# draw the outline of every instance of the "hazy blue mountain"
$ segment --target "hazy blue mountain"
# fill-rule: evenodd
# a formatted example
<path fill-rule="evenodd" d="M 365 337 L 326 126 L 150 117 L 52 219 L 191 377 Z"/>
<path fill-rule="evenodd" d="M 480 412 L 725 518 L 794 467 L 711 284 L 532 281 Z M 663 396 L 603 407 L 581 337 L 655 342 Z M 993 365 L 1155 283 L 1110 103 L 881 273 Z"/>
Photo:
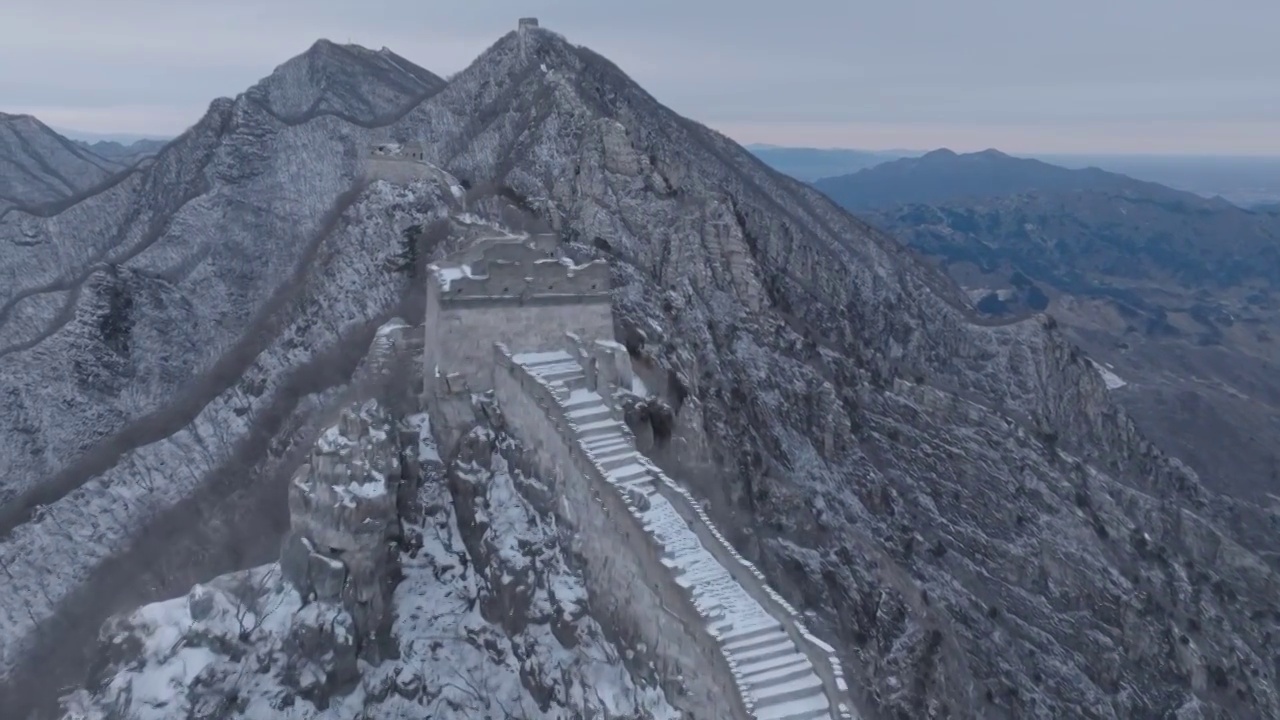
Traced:
<path fill-rule="evenodd" d="M 1219 196 L 1241 206 L 1280 202 L 1280 156 L 1245 156 L 1081 154 L 1017 153 L 1019 157 L 1031 158 L 1069 169 L 1097 168 L 1208 197 Z M 748 149 L 776 169 L 806 182 L 850 174 L 894 159 L 921 156 L 925 152 L 906 150 L 821 149 L 768 145 L 747 145 Z"/>
<path fill-rule="evenodd" d="M 126 143 L 103 140 L 91 143 L 81 140 L 74 141 L 79 145 L 102 157 L 111 159 L 126 164 L 131 164 L 146 157 L 152 156 L 161 150 L 170 141 L 159 139 L 141 139 Z"/>
<path fill-rule="evenodd" d="M 1280 347 L 1280 213 L 1243 209 L 1232 204 L 1098 170 L 1069 170 L 992 153 L 961 156 L 933 152 L 928 163 L 901 161 L 845 178 L 848 206 L 890 231 L 947 271 L 966 290 L 977 310 L 998 318 L 1046 310 L 1053 314 L 1093 356 L 1110 363 L 1129 384 L 1119 394 L 1144 427 L 1221 489 L 1254 498 L 1280 488 Z M 868 195 L 886 205 L 867 211 Z M 923 196 L 942 200 L 888 203 Z"/>
<path fill-rule="evenodd" d="M 1212 156 L 1114 155 L 1035 155 L 1040 159 L 1069 168 L 1080 168 L 1093 166 L 1208 197 L 1219 196 L 1242 206 L 1280 202 L 1280 157 Z"/>
<path fill-rule="evenodd" d="M 802 181 L 809 181 L 851 173 L 903 157 L 915 154 L 910 151 L 872 151 L 852 149 L 829 149 L 751 145 L 747 149 L 773 168 Z"/>
<path fill-rule="evenodd" d="M 100 142 L 115 143 L 127 146 L 140 141 L 167 141 L 173 138 L 162 134 L 118 133 L 88 131 L 58 126 L 51 126 L 53 130 L 72 141 L 91 144 Z"/>
<path fill-rule="evenodd" d="M 1094 190 L 1121 191 L 1160 195 L 1173 192 L 1159 186 L 1094 168 L 1071 170 L 1037 160 L 1013 157 L 993 149 L 975 153 L 959 154 L 941 148 L 917 158 L 903 158 L 847 175 L 818 179 L 814 185 L 842 206 L 854 211 L 888 207 L 903 203 L 935 203 L 966 198 L 984 198 L 1033 191 Z"/>

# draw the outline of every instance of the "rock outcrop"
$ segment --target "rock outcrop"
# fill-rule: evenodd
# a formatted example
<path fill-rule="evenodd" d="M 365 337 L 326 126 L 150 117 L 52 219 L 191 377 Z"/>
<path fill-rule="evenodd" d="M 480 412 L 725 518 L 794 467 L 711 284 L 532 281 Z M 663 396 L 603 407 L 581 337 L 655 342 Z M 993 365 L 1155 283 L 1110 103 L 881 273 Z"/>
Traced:
<path fill-rule="evenodd" d="M 309 462 L 298 469 L 288 489 L 291 526 L 280 561 L 284 576 L 303 598 L 340 603 L 354 619 L 355 635 L 364 655 L 374 662 L 387 653 L 377 647 L 384 644 L 391 620 L 390 598 L 393 584 L 394 541 L 401 536 L 398 503 L 401 483 L 415 481 L 400 468 L 401 450 L 393 421 L 377 412 L 377 402 L 369 401 L 358 408 L 345 409 L 338 424 L 326 431 L 313 451 Z"/>
<path fill-rule="evenodd" d="M 338 456 L 349 471 L 368 463 L 386 471 L 402 457 L 402 489 L 413 487 L 410 505 L 367 505 L 378 531 L 352 549 L 373 548 L 375 535 L 388 560 L 319 548 L 311 538 L 351 539 L 355 507 L 342 505 L 347 472 L 307 476 L 307 502 L 279 562 L 215 578 L 179 597 L 112 618 L 103 629 L 89 686 L 64 699 L 67 720 L 257 719 L 340 720 L 435 718 L 450 720 L 515 717 L 677 720 L 647 667 L 633 666 L 592 617 L 578 564 L 550 512 L 536 509 L 523 495 L 536 495 L 543 483 L 508 467 L 502 440 L 486 427 L 470 432 L 449 471 L 439 460 L 425 415 L 410 415 L 403 426 L 413 432 L 392 433 L 385 408 L 367 401 L 344 409 L 343 419 L 326 431 L 313 456 L 334 458 L 334 445 L 346 443 Z M 371 598 L 386 599 L 386 616 L 372 614 Z M 339 500 L 339 509 L 315 505 L 322 498 Z M 385 542 L 391 526 L 402 528 L 395 543 Z M 370 638 L 368 628 L 385 628 L 387 634 Z M 398 448 L 396 436 L 412 444 Z"/>

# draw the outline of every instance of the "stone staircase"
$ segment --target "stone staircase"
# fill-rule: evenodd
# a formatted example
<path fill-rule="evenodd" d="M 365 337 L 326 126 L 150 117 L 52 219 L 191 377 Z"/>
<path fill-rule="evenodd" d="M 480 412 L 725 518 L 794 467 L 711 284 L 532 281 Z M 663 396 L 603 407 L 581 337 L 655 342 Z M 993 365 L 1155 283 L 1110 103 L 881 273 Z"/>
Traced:
<path fill-rule="evenodd" d="M 697 505 L 636 450 L 631 434 L 599 394 L 589 389 L 589 380 L 580 364 L 564 351 L 514 355 L 513 361 L 550 390 L 568 420 L 567 434 L 597 466 L 609 483 L 627 498 L 644 527 L 663 550 L 663 563 L 706 621 L 706 631 L 714 638 L 737 682 L 746 709 L 757 720 L 808 720 L 816 718 L 851 718 L 837 661 L 824 659 L 829 667 L 834 664 L 834 682 L 824 683 L 810 656 L 820 657 L 821 649 L 796 642 L 798 624 L 790 617 L 786 623 L 776 615 L 791 609 L 763 583 L 762 575 L 742 561 L 698 508 L 696 521 L 686 520 Z M 777 606 L 768 609 L 755 598 L 763 594 L 777 599 Z M 736 576 L 727 569 L 727 563 L 740 563 Z M 687 503 L 683 515 L 672 502 Z M 753 595 L 743 583 L 758 583 Z"/>

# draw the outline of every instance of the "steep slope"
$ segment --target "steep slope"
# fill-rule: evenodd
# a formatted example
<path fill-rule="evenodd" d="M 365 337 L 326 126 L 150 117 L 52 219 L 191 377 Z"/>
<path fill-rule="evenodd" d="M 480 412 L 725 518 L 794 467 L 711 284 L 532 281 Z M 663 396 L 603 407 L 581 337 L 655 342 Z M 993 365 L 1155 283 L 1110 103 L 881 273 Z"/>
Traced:
<path fill-rule="evenodd" d="M 0 650 L 0 670 L 17 696 L 0 695 L 0 708 L 20 698 L 42 698 L 84 663 L 83 648 L 107 613 L 233 568 L 275 542 L 281 519 L 252 483 L 256 477 L 271 477 L 295 440 L 314 430 L 306 421 L 329 389 L 341 386 L 372 334 L 372 324 L 394 310 L 410 290 L 403 275 L 388 270 L 403 245 L 402 230 L 447 210 L 456 200 L 448 185 L 428 184 L 415 195 L 380 184 L 361 186 L 362 159 L 374 141 L 367 130 L 339 116 L 368 120 L 374 111 L 396 114 L 422 99 L 428 81 L 406 70 L 376 72 L 341 58 L 330 71 L 307 74 L 285 67 L 238 99 L 216 99 L 203 119 L 146 165 L 119 177 L 113 185 L 58 212 L 13 210 L 0 224 L 0 478 L 0 550 L 8 579 L 0 591 L 0 621 L 6 640 Z M 327 109 L 313 118 L 280 120 L 263 103 L 284 98 Z M 374 99 L 345 110 L 331 88 Z M 139 540 L 152 534 L 166 536 L 165 547 L 149 547 Z M 413 93 L 396 93 L 396 83 L 413 86 Z"/>
<path fill-rule="evenodd" d="M 305 53 L 284 63 L 269 77 L 249 90 L 247 95 L 258 102 L 283 123 L 297 124 L 322 115 L 332 115 L 358 125 L 371 126 L 385 124 L 389 119 L 441 89 L 444 83 L 439 77 L 386 49 L 374 51 L 355 45 L 340 45 L 320 39 Z"/>
<path fill-rule="evenodd" d="M 847 175 L 819 179 L 813 184 L 840 205 L 853 211 L 881 208 L 906 203 L 935 203 L 964 198 L 981 198 L 1033 191 L 1099 190 L 1117 192 L 1134 192 L 1163 197 L 1191 195 L 1095 168 L 1071 170 L 1037 160 L 1013 157 L 994 150 L 959 155 L 945 148 L 914 158 L 903 158 Z"/>
<path fill-rule="evenodd" d="M 608 62 L 545 31 L 508 36 L 395 127 L 399 139 L 426 141 L 435 160 L 471 183 L 495 182 L 616 268 L 619 334 L 650 363 L 677 410 L 673 441 L 656 451 L 679 476 L 705 492 L 723 526 L 742 529 L 735 541 L 840 641 L 868 706 L 886 715 L 992 717 L 1153 717 L 1200 708 L 1210 717 L 1276 712 L 1275 685 L 1262 677 L 1273 620 L 1265 609 L 1277 576 L 1248 548 L 1273 549 L 1257 510 L 1206 494 L 1193 474 L 1146 442 L 1116 405 L 1092 365 L 1045 318 L 992 326 L 971 315 L 953 285 L 918 264 L 892 240 L 835 208 L 818 193 L 771 172 L 731 141 L 668 112 Z"/>
<path fill-rule="evenodd" d="M 93 188 L 125 168 L 120 163 L 100 156 L 64 138 L 31 116 L 0 113 L 0 218 L 12 207 L 36 206 L 73 197 Z"/>
<path fill-rule="evenodd" d="M 234 101 L 217 101 L 205 121 L 122 187 L 51 218 L 5 218 L 0 236 L 39 238 L 9 266 L 36 275 L 9 314 L 50 335 L 0 358 L 6 401 L 5 458 L 27 453 L 44 467 L 15 462 L 4 472 L 30 490 L 53 478 L 88 479 L 25 522 L 19 515 L 3 545 L 5 633 L 12 686 L 55 673 L 67 657 L 21 655 L 38 625 L 49 630 L 34 647 L 84 642 L 89 606 L 179 594 L 210 569 L 257 565 L 273 539 L 269 521 L 240 525 L 235 509 L 263 505 L 278 484 L 295 448 L 316 430 L 310 413 L 340 388 L 377 324 L 409 287 L 384 269 L 404 230 L 447 212 L 457 200 L 443 184 L 349 192 L 363 145 L 374 140 L 419 141 L 430 159 L 470 185 L 472 196 L 502 193 L 557 227 L 577 254 L 607 257 L 613 266 L 618 334 L 673 413 L 654 415 L 656 460 L 710 501 L 711 513 L 741 550 L 837 646 L 867 717 L 1062 717 L 1269 716 L 1280 712 L 1272 662 L 1275 539 L 1254 507 L 1221 500 L 1138 434 L 1087 359 L 1044 317 L 1003 325 L 976 316 L 958 288 L 888 237 L 837 208 L 821 194 L 775 173 L 729 140 L 668 111 L 604 59 L 543 29 L 505 36 L 438 93 L 398 108 L 360 99 L 337 103 L 354 86 L 287 69 Z M 157 543 L 129 543 L 150 533 L 168 545 L 223 549 L 222 538 L 254 536 L 238 558 L 174 554 L 154 563 Z M 124 581 L 160 586 L 155 592 L 101 594 Z M 79 457 L 96 458 L 83 476 L 60 471 Z M 76 310 L 59 326 L 50 294 Z M 123 265 L 74 281 L 105 257 Z M 87 389 L 65 382 L 78 359 Z M 395 121 L 376 133 L 362 130 L 374 116 Z M 198 408 L 137 423 L 148 411 Z M 330 78 L 361 62 L 334 59 Z M 181 385 L 208 395 L 171 395 Z"/>
<path fill-rule="evenodd" d="M 1079 191 L 1025 193 L 983 200 L 901 205 L 867 216 L 937 262 L 968 290 L 979 309 L 998 316 L 1048 308 L 1095 357 L 1113 367 L 1127 383 L 1119 394 L 1146 430 L 1194 467 L 1215 488 L 1259 499 L 1280 491 L 1280 386 L 1276 382 L 1280 361 L 1280 313 L 1273 296 L 1280 287 L 1280 218 L 1193 196 L 1128 192 Z"/>

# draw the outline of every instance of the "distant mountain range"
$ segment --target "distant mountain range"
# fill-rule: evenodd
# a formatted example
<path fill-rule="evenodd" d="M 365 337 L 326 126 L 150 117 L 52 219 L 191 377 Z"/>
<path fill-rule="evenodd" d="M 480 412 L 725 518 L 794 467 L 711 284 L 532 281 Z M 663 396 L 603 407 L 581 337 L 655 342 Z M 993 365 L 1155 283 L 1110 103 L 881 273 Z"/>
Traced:
<path fill-rule="evenodd" d="M 96 186 L 124 169 L 120 162 L 100 155 L 63 137 L 32 116 L 0 113 L 0 216 L 10 207 L 34 207 L 56 202 L 78 195 Z"/>
<path fill-rule="evenodd" d="M 995 150 L 959 155 L 945 148 L 914 158 L 901 158 L 850 174 L 817 180 L 814 185 L 841 205 L 855 211 L 885 207 L 903 203 L 932 203 L 964 198 L 985 198 L 1032 191 L 1096 190 L 1125 191 L 1141 194 L 1162 194 L 1167 188 L 1094 168 L 1072 170 L 1031 159 L 1015 158 Z"/>
<path fill-rule="evenodd" d="M 1278 718 L 1274 665 L 1279 541 L 1266 508 L 1219 493 L 1143 433 L 1092 356 L 1135 385 L 1202 380 L 1254 393 L 1233 376 L 1241 346 L 1222 356 L 1223 370 L 1144 357 L 1126 365 L 1123 326 L 1087 333 L 1104 311 L 1068 312 L 1083 291 L 1063 284 L 1061 262 L 1099 271 L 1069 245 L 1126 217 L 1203 222 L 1207 206 L 1132 198 L 1110 205 L 997 206 L 928 204 L 903 222 L 978 252 L 987 240 L 997 249 L 970 262 L 932 263 L 810 186 L 772 170 L 727 137 L 667 109 L 609 60 L 546 29 L 522 25 L 446 81 L 392 53 L 321 41 L 234 98 L 214 98 L 204 116 L 151 160 L 118 173 L 72 142 L 5 150 L 27 166 L 3 169 L 32 187 L 62 184 L 57 204 L 0 213 L 0 718 L 27 718 L 85 679 L 86 717 L 422 718 L 646 716 L 601 697 L 619 673 L 659 686 L 674 703 L 688 695 L 680 663 L 661 663 L 625 632 L 585 644 L 574 623 L 579 616 L 605 626 L 627 605 L 678 628 L 698 620 L 631 579 L 599 601 L 613 577 L 594 577 L 587 597 L 537 558 L 581 558 L 580 538 L 555 499 L 566 478 L 523 476 L 519 487 L 482 492 L 461 473 L 478 464 L 461 454 L 419 505 L 423 530 L 412 584 L 400 584 L 388 661 L 292 672 L 296 693 L 271 684 L 287 659 L 238 635 L 203 636 L 187 621 L 229 611 L 193 598 L 144 613 L 156 642 L 96 644 L 105 617 L 278 555 L 287 487 L 386 320 L 424 321 L 424 282 L 403 259 L 442 257 L 456 225 L 507 233 L 508 209 L 556 227 L 566 258 L 608 262 L 615 331 L 653 392 L 653 416 L 621 413 L 652 431 L 652 461 L 676 479 L 837 656 L 862 718 Z M 1243 220 L 1226 250 L 1142 235 L 1142 248 L 1110 251 L 1102 268 L 1145 303 L 1134 320 L 1193 299 L 1159 275 L 1202 252 L 1214 271 L 1238 274 L 1227 339 L 1255 329 L 1245 322 L 1250 286 L 1262 287 L 1267 255 L 1244 268 L 1224 256 L 1260 244 Z M 726 680 L 763 674 L 797 698 L 791 669 L 759 650 L 760 635 L 796 635 L 776 626 L 737 625 L 732 601 L 701 605 L 751 658 Z M 1039 288 L 1053 317 L 978 311 L 940 264 L 974 291 L 1001 281 L 1035 304 Z M 371 147 L 416 143 L 415 182 L 369 180 Z M 526 421 L 478 401 L 474 445 L 522 457 L 506 424 Z M 1127 319 L 1148 346 L 1175 359 L 1198 344 Z M 1059 260 L 1013 274 L 1033 241 Z M 816 717 L 812 708 L 759 704 L 759 717 Z M 445 703 L 449 683 L 492 711 Z M 1234 446 L 1216 430 L 1195 437 L 1195 447 Z M 315 652 L 315 634 L 302 634 L 283 654 Z M 1093 245 L 1128 247 L 1129 225 Z M 444 628 L 430 621 L 445 605 L 458 608 Z M 486 496 L 529 510 L 497 514 Z M 654 567 L 679 547 L 652 548 Z M 893 207 L 871 219 L 892 228 Z M 83 168 L 75 179 L 49 159 Z"/>
<path fill-rule="evenodd" d="M 125 144 L 114 141 L 96 141 L 91 144 L 85 141 L 75 141 L 76 143 L 101 157 L 108 158 L 124 164 L 131 164 L 145 158 L 153 155 L 168 144 L 169 140 L 142 139 Z"/>
<path fill-rule="evenodd" d="M 1108 155 L 1020 154 L 1067 169 L 1097 168 L 1208 197 L 1219 196 L 1244 207 L 1280 202 L 1280 157 Z M 753 144 L 747 148 L 777 170 L 807 182 L 844 175 L 901 158 L 925 155 L 923 151 L 894 150 L 822 149 Z"/>
<path fill-rule="evenodd" d="M 1220 487 L 1245 496 L 1280 491 L 1280 251 L 1280 216 L 1263 209 L 1246 210 L 1221 199 L 1212 199 L 1097 169 L 1069 169 L 992 150 L 964 155 L 942 150 L 814 183 L 839 203 L 890 231 L 934 261 L 966 289 L 978 310 L 997 317 L 1047 310 L 1069 328 L 1078 342 L 1130 382 L 1120 395 L 1146 428 Z"/>
<path fill-rule="evenodd" d="M 770 145 L 749 145 L 747 149 L 772 167 L 800 180 L 809 181 L 852 173 L 895 159 L 922 154 L 904 150 L 871 151 L 851 149 L 826 149 L 776 146 Z"/>

